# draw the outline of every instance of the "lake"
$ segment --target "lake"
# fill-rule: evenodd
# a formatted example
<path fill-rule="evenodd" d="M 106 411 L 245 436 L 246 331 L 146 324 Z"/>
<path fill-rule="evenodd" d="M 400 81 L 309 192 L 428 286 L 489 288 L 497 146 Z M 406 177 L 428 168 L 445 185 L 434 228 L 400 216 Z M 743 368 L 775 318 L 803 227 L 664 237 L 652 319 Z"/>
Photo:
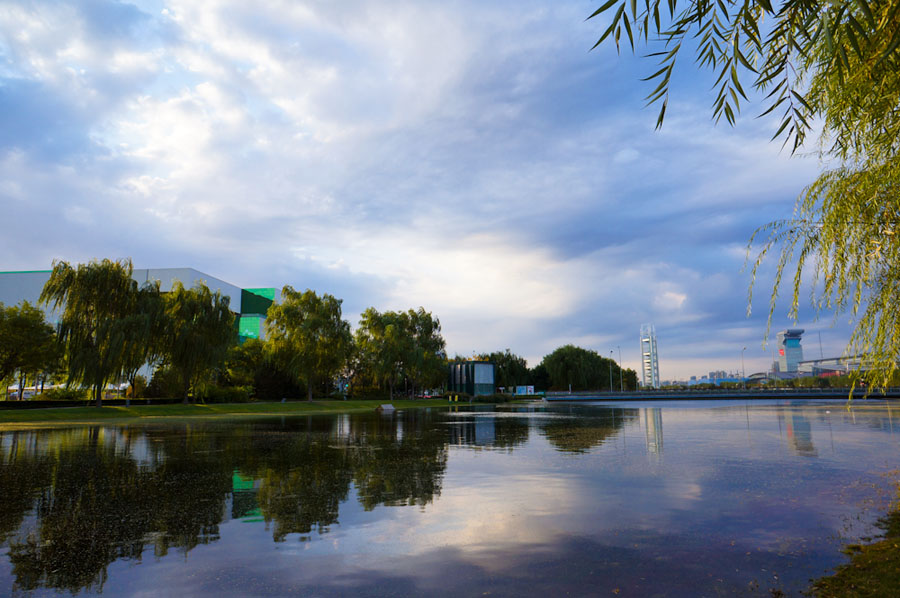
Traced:
<path fill-rule="evenodd" d="M 877 534 L 875 523 L 896 499 L 900 465 L 900 404 L 859 399 L 848 412 L 845 401 L 755 401 L 651 402 L 533 405 L 487 408 L 413 409 L 386 415 L 370 413 L 241 420 L 86 426 L 0 432 L 0 595 L 74 595 L 283 596 L 496 596 L 579 595 L 663 597 L 799 595 L 815 579 L 847 560 L 840 547 Z"/>

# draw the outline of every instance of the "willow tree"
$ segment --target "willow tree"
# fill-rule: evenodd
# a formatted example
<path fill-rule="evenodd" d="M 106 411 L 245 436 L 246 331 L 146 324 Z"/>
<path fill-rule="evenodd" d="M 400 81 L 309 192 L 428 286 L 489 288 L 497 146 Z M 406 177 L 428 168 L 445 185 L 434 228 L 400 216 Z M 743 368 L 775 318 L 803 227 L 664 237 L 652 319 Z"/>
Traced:
<path fill-rule="evenodd" d="M 60 312 L 57 333 L 58 338 L 65 351 L 69 383 L 79 383 L 91 387 L 97 406 L 101 406 L 103 388 L 119 375 L 126 338 L 120 323 L 128 315 L 132 299 L 137 290 L 137 283 L 132 278 L 132 265 L 130 260 L 113 261 L 105 259 L 73 267 L 65 261 L 55 262 L 49 278 L 40 296 L 41 302 Z"/>
<path fill-rule="evenodd" d="M 812 279 L 811 299 L 817 313 L 848 314 L 856 325 L 846 352 L 867 357 L 867 380 L 884 387 L 896 371 L 900 341 L 900 207 L 900 0 L 787 0 L 773 5 L 769 0 L 666 0 L 607 0 L 590 17 L 613 15 L 594 47 L 608 40 L 618 45 L 626 39 L 633 50 L 635 42 L 651 46 L 658 64 L 648 79 L 653 87 L 646 100 L 660 105 L 657 127 L 662 125 L 668 104 L 670 79 L 683 46 L 694 52 L 698 66 L 715 71 L 713 117 L 733 123 L 742 103 L 748 99 L 744 86 L 751 87 L 766 98 L 762 116 L 778 117 L 777 137 L 794 152 L 803 146 L 814 123 L 822 123 L 817 152 L 828 167 L 800 194 L 792 217 L 762 226 L 751 239 L 747 254 L 751 257 L 755 240 L 762 243 L 752 263 L 753 278 L 768 254 L 777 253 L 776 278 L 770 301 L 769 325 L 783 279 L 793 292 L 789 315 L 796 320 L 805 279 Z"/>
<path fill-rule="evenodd" d="M 217 291 L 213 292 L 201 282 L 186 290 L 181 282 L 175 281 L 171 290 L 164 295 L 165 307 L 164 334 L 160 351 L 164 364 L 177 374 L 181 386 L 183 402 L 187 403 L 191 390 L 214 368 L 224 363 L 229 347 L 235 342 L 234 315 L 230 310 L 230 299 Z"/>
<path fill-rule="evenodd" d="M 120 374 L 128 383 L 134 396 L 138 372 L 146 365 L 154 363 L 161 359 L 167 322 L 163 297 L 160 292 L 160 284 L 157 279 L 146 283 L 131 294 L 125 316 L 119 320 L 118 325 L 123 337 L 123 343 L 120 367 Z"/>
<path fill-rule="evenodd" d="M 319 383 L 333 378 L 343 366 L 348 356 L 352 340 L 349 325 L 341 316 L 341 300 L 326 293 L 320 296 L 310 289 L 300 293 L 287 284 L 282 290 L 282 301 L 269 307 L 265 324 L 267 337 L 274 361 L 285 371 L 290 373 L 297 381 L 306 385 L 308 400 L 312 400 L 314 387 Z"/>
<path fill-rule="evenodd" d="M 411 340 L 409 353 L 407 357 L 406 369 L 412 388 L 413 396 L 418 388 L 438 386 L 446 379 L 446 367 L 447 357 L 445 351 L 445 341 L 441 334 L 441 327 L 440 320 L 420 306 L 417 310 L 409 309 L 405 315 L 408 334 Z"/>
<path fill-rule="evenodd" d="M 379 385 L 388 385 L 390 398 L 393 399 L 394 389 L 404 371 L 404 367 L 413 348 L 412 340 L 408 332 L 408 326 L 404 313 L 390 311 L 382 313 L 371 306 L 363 312 L 356 333 L 356 345 L 365 368 Z"/>

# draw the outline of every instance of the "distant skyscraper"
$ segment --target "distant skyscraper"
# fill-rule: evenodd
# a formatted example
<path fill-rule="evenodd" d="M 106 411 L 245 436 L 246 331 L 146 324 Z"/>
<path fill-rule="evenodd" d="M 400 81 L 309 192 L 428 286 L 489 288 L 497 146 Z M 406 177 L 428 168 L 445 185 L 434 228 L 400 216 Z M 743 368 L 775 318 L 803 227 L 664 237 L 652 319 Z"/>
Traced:
<path fill-rule="evenodd" d="M 641 342 L 642 369 L 642 384 L 644 387 L 659 388 L 659 375 L 657 349 L 657 344 L 655 328 L 652 324 L 646 324 L 641 326 L 640 344 Z"/>
<path fill-rule="evenodd" d="M 800 343 L 802 334 L 804 333 L 804 329 L 787 329 L 777 333 L 776 338 L 776 345 L 778 352 L 778 363 L 780 372 L 798 372 L 798 363 L 803 360 L 803 351 Z"/>

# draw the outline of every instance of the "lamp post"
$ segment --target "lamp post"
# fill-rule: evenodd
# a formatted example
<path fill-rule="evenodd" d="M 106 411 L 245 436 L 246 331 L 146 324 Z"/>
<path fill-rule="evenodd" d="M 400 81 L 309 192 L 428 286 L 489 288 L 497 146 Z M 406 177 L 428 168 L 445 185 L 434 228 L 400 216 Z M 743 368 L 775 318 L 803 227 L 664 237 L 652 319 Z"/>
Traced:
<path fill-rule="evenodd" d="M 617 346 L 619 357 L 618 365 L 620 370 L 620 392 L 624 392 L 623 377 L 621 350 L 620 346 Z"/>
<path fill-rule="evenodd" d="M 609 372 L 609 379 L 610 393 L 614 392 L 613 391 L 612 381 L 611 366 L 613 359 L 613 352 L 611 349 L 610 354 L 610 358 L 608 362 Z"/>
<path fill-rule="evenodd" d="M 747 347 L 745 345 L 742 349 L 741 353 L 742 373 L 742 387 L 745 391 L 746 387 L 746 380 L 744 364 L 744 351 L 745 351 Z"/>

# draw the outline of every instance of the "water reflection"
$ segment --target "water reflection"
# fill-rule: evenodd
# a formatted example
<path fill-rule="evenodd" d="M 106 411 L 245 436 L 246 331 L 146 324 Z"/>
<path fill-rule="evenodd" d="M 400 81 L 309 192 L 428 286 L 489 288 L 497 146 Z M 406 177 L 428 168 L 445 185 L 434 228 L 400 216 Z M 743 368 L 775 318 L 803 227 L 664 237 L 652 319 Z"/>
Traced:
<path fill-rule="evenodd" d="M 171 427 L 125 428 L 94 427 L 40 432 L 10 432 L 2 434 L 3 459 L 0 471 L 0 539 L 8 539 L 9 557 L 17 591 L 47 587 L 73 591 L 104 588 L 109 564 L 119 559 L 140 560 L 148 546 L 156 558 L 176 549 L 186 554 L 196 546 L 217 541 L 226 511 L 233 518 L 264 519 L 277 543 L 291 534 L 325 533 L 337 519 L 353 483 L 361 506 L 370 511 L 378 505 L 426 505 L 439 493 L 447 459 L 444 431 L 421 411 L 409 411 L 388 419 L 366 416 L 290 420 L 277 426 L 266 424 L 229 426 L 196 424 Z"/>
<path fill-rule="evenodd" d="M 463 594 L 617 593 L 621 596 L 765 595 L 771 588 L 794 592 L 841 560 L 840 539 L 871 532 L 866 526 L 880 514 L 873 488 L 891 488 L 883 473 L 900 466 L 900 434 L 894 435 L 892 413 L 885 405 L 849 411 L 827 405 L 741 405 L 715 407 L 565 406 L 448 412 L 413 410 L 384 415 L 366 414 L 279 419 L 253 423 L 201 423 L 131 427 L 92 427 L 0 432 L 0 592 L 102 592 L 127 595 L 149 582 L 164 593 L 238 595 L 251 584 L 256 594 L 458 595 Z"/>
<path fill-rule="evenodd" d="M 810 419 L 800 413 L 793 411 L 785 415 L 779 412 L 779 421 L 784 423 L 787 443 L 791 450 L 798 455 L 812 457 L 816 457 L 818 454 L 812 439 L 812 427 Z"/>
<path fill-rule="evenodd" d="M 612 407 L 588 410 L 582 407 L 572 406 L 564 412 L 571 417 L 546 419 L 542 424 L 541 431 L 548 440 L 558 451 L 572 453 L 585 453 L 602 445 L 613 438 L 628 422 L 636 422 L 639 417 L 639 410 Z"/>
<path fill-rule="evenodd" d="M 661 455 L 663 451 L 663 432 L 662 409 L 658 408 L 644 408 L 642 410 L 646 435 L 646 445 L 649 454 L 656 455 Z"/>

